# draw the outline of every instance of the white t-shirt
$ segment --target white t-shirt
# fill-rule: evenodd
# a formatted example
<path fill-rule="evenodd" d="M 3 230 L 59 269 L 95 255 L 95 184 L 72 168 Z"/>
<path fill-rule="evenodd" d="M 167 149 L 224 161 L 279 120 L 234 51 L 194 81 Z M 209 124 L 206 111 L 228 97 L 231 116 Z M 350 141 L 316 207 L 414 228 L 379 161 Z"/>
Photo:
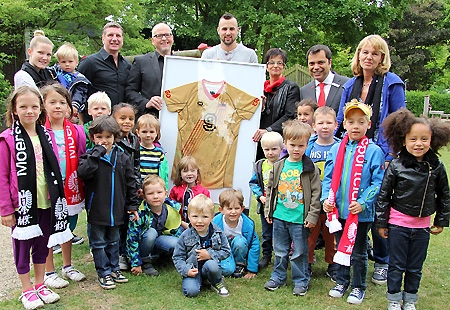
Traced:
<path fill-rule="evenodd" d="M 232 238 L 236 236 L 237 235 L 242 235 L 242 230 L 243 220 L 242 216 L 239 217 L 238 224 L 235 228 L 231 228 L 230 225 L 229 227 L 225 220 L 225 216 L 223 216 L 223 221 L 224 233 L 227 238 Z"/>

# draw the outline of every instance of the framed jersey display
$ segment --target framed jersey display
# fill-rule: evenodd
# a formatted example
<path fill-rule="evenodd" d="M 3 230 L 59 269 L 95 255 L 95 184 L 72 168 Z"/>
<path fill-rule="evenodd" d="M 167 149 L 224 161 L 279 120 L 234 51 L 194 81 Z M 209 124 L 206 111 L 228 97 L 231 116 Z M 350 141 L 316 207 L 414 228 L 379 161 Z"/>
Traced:
<path fill-rule="evenodd" d="M 177 163 L 184 156 L 193 156 L 199 165 L 202 177 L 202 185 L 210 190 L 213 201 L 217 203 L 220 192 L 227 188 L 234 188 L 242 191 L 245 198 L 245 205 L 249 207 L 251 195 L 248 183 L 252 175 L 257 143 L 252 141 L 252 136 L 259 127 L 261 105 L 260 105 L 265 77 L 265 65 L 190 58 L 171 56 L 166 56 L 165 60 L 162 87 L 163 108 L 160 113 L 161 131 L 161 144 L 166 152 L 166 157 L 172 170 L 173 178 Z"/>

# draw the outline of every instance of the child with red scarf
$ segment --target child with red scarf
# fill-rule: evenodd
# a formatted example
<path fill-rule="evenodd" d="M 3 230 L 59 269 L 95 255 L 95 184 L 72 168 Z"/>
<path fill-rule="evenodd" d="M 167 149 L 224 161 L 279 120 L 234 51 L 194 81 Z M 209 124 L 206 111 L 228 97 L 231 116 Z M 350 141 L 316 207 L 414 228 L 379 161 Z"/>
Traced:
<path fill-rule="evenodd" d="M 365 296 L 368 259 L 367 248 L 367 234 L 374 220 L 375 210 L 375 204 L 384 174 L 384 154 L 381 149 L 365 136 L 371 125 L 371 107 L 354 99 L 346 105 L 344 115 L 344 127 L 347 132 L 342 141 L 331 148 L 326 160 L 324 178 L 322 184 L 322 199 L 324 211 L 328 213 L 328 224 L 331 233 L 335 233 L 338 250 L 334 257 L 334 261 L 337 265 L 336 278 L 336 286 L 329 291 L 330 297 L 341 298 L 347 289 L 351 285 L 352 290 L 346 301 L 353 304 L 361 304 Z M 353 278 L 350 284 L 350 265 L 353 265 Z"/>
<path fill-rule="evenodd" d="M 62 176 L 64 187 L 64 193 L 67 201 L 68 209 L 68 218 L 70 230 L 73 232 L 76 226 L 78 218 L 78 214 L 84 209 L 84 197 L 83 186 L 81 180 L 77 175 L 78 159 L 86 150 L 86 140 L 83 127 L 71 123 L 68 118 L 72 116 L 73 110 L 71 98 L 66 88 L 57 82 L 46 86 L 41 89 L 44 102 L 44 106 L 48 116 L 46 120 L 45 126 L 54 137 L 58 151 L 58 161 Z M 86 276 L 72 266 L 71 258 L 72 244 L 80 244 L 84 242 L 83 238 L 75 236 L 70 241 L 54 247 L 49 252 L 46 263 L 46 273 L 44 283 L 48 286 L 54 288 L 68 287 L 69 283 L 66 279 L 77 282 L 84 280 Z M 53 254 L 62 252 L 63 263 L 62 274 L 63 278 L 59 277 L 55 270 L 53 258 Z"/>

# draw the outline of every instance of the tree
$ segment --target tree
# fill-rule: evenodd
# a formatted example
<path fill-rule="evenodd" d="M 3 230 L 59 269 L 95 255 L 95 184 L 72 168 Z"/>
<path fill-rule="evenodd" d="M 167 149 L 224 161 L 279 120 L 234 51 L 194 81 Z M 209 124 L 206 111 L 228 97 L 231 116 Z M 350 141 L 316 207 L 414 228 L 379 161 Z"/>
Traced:
<path fill-rule="evenodd" d="M 449 58 L 447 45 L 450 34 L 450 28 L 445 22 L 449 12 L 446 10 L 443 2 L 439 0 L 421 0 L 411 4 L 404 13 L 403 17 L 392 21 L 390 25 L 391 29 L 388 36 L 388 42 L 391 47 L 392 71 L 397 73 L 403 80 L 408 79 L 408 89 L 415 90 L 425 90 L 429 89 L 433 82 L 443 75 Z"/>

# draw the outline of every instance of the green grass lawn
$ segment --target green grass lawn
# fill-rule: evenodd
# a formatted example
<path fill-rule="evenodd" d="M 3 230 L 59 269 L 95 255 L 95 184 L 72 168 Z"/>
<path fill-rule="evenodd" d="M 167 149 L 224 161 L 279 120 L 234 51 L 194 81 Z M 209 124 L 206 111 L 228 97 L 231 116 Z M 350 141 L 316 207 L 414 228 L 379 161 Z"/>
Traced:
<path fill-rule="evenodd" d="M 61 296 L 61 300 L 53 305 L 46 305 L 44 309 L 277 309 L 292 308 L 313 310 L 318 309 L 387 309 L 387 302 L 385 296 L 386 286 L 377 286 L 370 282 L 370 278 L 373 271 L 373 262 L 369 261 L 369 272 L 367 280 L 368 285 L 364 302 L 359 306 L 350 305 L 346 303 L 346 295 L 341 299 L 328 298 L 328 291 L 335 285 L 325 275 L 327 265 L 324 261 L 324 254 L 323 250 L 316 251 L 317 262 L 313 267 L 313 272 L 308 293 L 303 297 L 295 297 L 292 293 L 293 285 L 288 276 L 288 286 L 281 288 L 274 292 L 266 291 L 263 287 L 264 283 L 269 280 L 272 266 L 260 272 L 256 278 L 248 280 L 227 278 L 225 282 L 230 293 L 230 297 L 224 298 L 207 289 L 203 289 L 197 298 L 185 298 L 181 291 L 181 279 L 171 261 L 164 261 L 154 265 L 161 272 L 159 277 L 133 276 L 127 272 L 130 282 L 125 284 L 118 284 L 116 290 L 104 291 L 97 283 L 97 278 L 93 262 L 86 242 L 82 245 L 74 245 L 73 250 L 73 262 L 76 267 L 86 274 L 87 280 L 80 283 L 71 283 L 67 288 L 56 290 Z M 432 236 L 428 252 L 428 256 L 424 266 L 417 308 L 425 310 L 442 309 L 449 309 L 450 277 L 450 262 L 449 258 L 450 248 L 450 229 L 446 228 L 443 233 L 437 236 Z M 17 299 L 0 302 L 0 309 L 24 309 Z M 84 212 L 81 217 L 75 233 L 86 238 L 86 218 Z M 450 169 L 450 153 L 445 151 L 442 158 L 447 168 Z M 260 234 L 260 221 L 253 206 L 250 215 L 254 218 Z M 61 255 L 57 254 L 55 259 L 57 268 L 61 268 Z M 20 288 L 17 288 L 16 295 L 20 296 Z"/>

